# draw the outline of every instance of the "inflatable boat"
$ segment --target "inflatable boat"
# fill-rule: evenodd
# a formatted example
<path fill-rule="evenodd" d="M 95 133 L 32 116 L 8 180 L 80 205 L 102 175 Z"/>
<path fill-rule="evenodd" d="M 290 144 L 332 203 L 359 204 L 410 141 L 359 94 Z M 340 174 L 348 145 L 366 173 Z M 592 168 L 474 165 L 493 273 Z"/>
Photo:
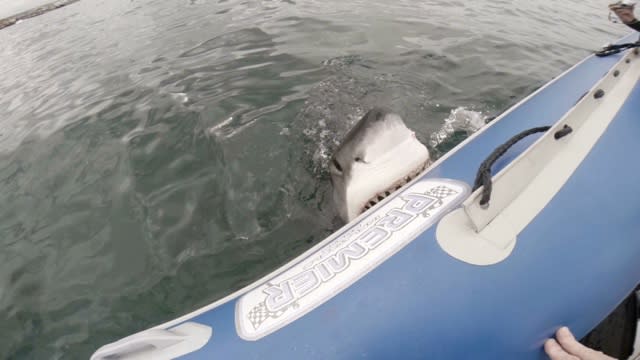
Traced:
<path fill-rule="evenodd" d="M 401 188 L 360 215 L 316 246 L 250 286 L 182 317 L 103 346 L 95 352 L 91 359 L 425 359 L 545 359 L 541 344 L 561 326 L 569 326 L 577 337 L 583 337 L 611 312 L 640 282 L 640 160 L 634 160 L 633 144 L 640 143 L 640 57 L 637 50 L 620 47 L 599 56 L 588 57 L 505 112 L 434 163 Z M 621 42 L 636 41 L 629 36 Z"/>

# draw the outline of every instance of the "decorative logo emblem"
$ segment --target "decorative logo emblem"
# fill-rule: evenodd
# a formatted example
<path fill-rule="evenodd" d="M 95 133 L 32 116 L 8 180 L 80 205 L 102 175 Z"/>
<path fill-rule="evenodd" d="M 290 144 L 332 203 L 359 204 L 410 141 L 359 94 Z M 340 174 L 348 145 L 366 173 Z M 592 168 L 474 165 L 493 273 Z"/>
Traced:
<path fill-rule="evenodd" d="M 256 340 L 280 328 L 302 316 L 329 299 L 359 279 L 402 248 L 435 222 L 447 212 L 458 206 L 469 195 L 469 188 L 465 183 L 441 179 L 425 179 L 415 183 L 371 214 L 350 227 L 344 228 L 318 245 L 318 249 L 304 260 L 269 281 L 265 284 L 246 294 L 238 302 L 236 308 L 236 322 L 238 333 L 245 340 Z"/>

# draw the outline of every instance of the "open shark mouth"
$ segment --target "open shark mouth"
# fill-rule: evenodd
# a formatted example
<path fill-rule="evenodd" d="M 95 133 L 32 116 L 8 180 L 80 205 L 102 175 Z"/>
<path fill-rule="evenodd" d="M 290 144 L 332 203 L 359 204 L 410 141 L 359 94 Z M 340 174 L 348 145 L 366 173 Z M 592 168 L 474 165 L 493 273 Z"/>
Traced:
<path fill-rule="evenodd" d="M 421 166 L 411 172 L 404 177 L 391 184 L 388 188 L 383 191 L 378 193 L 371 198 L 365 205 L 360 213 L 363 213 L 373 207 L 396 191 L 400 189 L 404 186 L 410 182 L 423 172 L 431 163 L 431 161 L 427 161 Z"/>

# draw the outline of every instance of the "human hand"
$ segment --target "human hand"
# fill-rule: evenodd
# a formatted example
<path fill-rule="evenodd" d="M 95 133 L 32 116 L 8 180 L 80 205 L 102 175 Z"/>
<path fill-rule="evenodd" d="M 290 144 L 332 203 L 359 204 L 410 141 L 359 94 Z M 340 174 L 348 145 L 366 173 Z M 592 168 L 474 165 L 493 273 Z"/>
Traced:
<path fill-rule="evenodd" d="M 544 350 L 551 360 L 615 360 L 615 359 L 599 351 L 596 351 L 585 346 L 578 342 L 567 327 L 561 327 L 556 333 L 556 339 L 548 339 L 544 345 Z"/>
<path fill-rule="evenodd" d="M 621 2 L 617 2 L 609 5 L 609 9 L 616 14 L 617 17 L 625 24 L 629 24 L 637 21 L 634 15 L 634 10 L 635 4 L 628 5 Z"/>

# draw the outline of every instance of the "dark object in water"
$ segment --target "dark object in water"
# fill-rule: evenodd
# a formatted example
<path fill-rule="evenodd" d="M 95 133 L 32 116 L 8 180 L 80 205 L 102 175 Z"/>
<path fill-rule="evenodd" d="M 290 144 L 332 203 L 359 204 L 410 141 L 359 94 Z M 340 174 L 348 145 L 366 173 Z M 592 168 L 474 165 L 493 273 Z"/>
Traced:
<path fill-rule="evenodd" d="M 68 5 L 76 2 L 80 0 L 60 0 L 51 3 L 34 8 L 0 20 L 0 29 L 16 24 L 18 21 L 30 18 L 41 15 L 48 12 Z"/>

